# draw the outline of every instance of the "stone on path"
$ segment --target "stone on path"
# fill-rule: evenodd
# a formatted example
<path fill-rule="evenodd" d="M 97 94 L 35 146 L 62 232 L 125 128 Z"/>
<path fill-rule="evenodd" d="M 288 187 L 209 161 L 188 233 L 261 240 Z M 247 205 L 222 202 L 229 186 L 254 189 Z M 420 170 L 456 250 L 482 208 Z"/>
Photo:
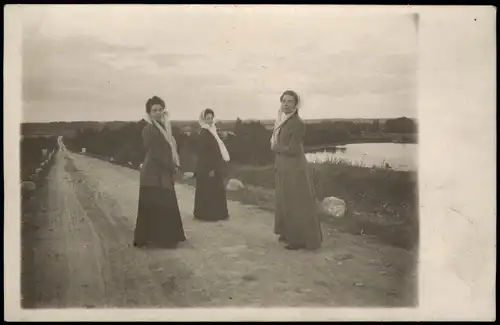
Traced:
<path fill-rule="evenodd" d="M 234 178 L 229 180 L 227 186 L 227 190 L 232 191 L 234 191 L 239 190 L 244 188 L 244 186 L 242 182 L 239 180 Z"/>
<path fill-rule="evenodd" d="M 324 198 L 320 205 L 320 209 L 325 213 L 330 216 L 334 217 L 339 218 L 344 216 L 346 212 L 346 206 L 345 201 L 338 198 L 331 196 L 333 197 L 328 197 Z"/>

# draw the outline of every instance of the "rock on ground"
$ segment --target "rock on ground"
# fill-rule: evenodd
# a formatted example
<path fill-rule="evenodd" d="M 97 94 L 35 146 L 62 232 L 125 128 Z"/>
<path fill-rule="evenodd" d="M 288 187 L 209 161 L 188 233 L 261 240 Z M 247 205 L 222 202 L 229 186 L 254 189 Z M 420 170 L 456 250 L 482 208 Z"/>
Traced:
<path fill-rule="evenodd" d="M 244 185 L 240 180 L 236 179 L 230 179 L 228 182 L 227 186 L 227 190 L 234 191 L 245 188 L 244 187 Z"/>
<path fill-rule="evenodd" d="M 344 200 L 338 198 L 331 196 L 333 197 L 326 197 L 321 203 L 321 207 L 322 211 L 329 215 L 334 217 L 339 218 L 344 216 L 346 212 L 346 205 Z"/>

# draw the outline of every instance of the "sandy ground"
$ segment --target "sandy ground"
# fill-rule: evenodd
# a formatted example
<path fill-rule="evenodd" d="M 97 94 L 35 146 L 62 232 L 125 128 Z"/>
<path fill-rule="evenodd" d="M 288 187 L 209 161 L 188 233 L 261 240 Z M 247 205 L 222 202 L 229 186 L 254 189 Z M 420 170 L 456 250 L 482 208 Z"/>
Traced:
<path fill-rule="evenodd" d="M 131 247 L 137 209 L 139 175 L 137 171 L 115 165 L 90 157 L 61 150 L 57 155 L 43 187 L 39 188 L 35 197 L 25 200 L 23 207 L 23 237 L 22 292 L 24 308 L 86 307 L 91 308 L 122 307 L 220 307 L 305 306 L 399 307 L 416 305 L 416 272 L 413 267 L 416 254 L 399 248 L 384 245 L 369 238 L 336 232 L 324 225 L 324 246 L 316 252 L 285 250 L 273 233 L 273 215 L 260 209 L 232 201 L 228 202 L 230 220 L 210 223 L 193 220 L 194 187 L 177 184 L 176 189 L 188 241 L 175 250 L 148 250 Z"/>

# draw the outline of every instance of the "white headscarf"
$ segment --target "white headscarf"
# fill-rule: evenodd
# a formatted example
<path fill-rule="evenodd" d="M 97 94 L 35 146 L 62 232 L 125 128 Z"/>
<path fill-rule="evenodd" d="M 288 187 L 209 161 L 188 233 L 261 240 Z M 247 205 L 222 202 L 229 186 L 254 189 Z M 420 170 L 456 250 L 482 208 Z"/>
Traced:
<path fill-rule="evenodd" d="M 152 119 L 148 113 L 147 116 L 147 122 L 157 127 L 161 132 L 165 139 L 169 144 L 171 148 L 172 155 L 173 161 L 176 167 L 180 167 L 180 163 L 179 156 L 177 150 L 177 146 L 176 141 L 172 133 L 171 125 L 167 110 L 165 109 L 164 113 L 162 116 L 162 122 L 165 127 L 164 129 L 156 120 Z"/>
<path fill-rule="evenodd" d="M 283 126 L 286 121 L 290 118 L 297 112 L 298 108 L 295 108 L 292 112 L 287 114 L 282 111 L 281 109 L 279 110 L 277 118 L 276 118 L 274 127 L 273 132 L 271 138 L 271 146 L 272 146 L 278 143 L 277 142 L 278 136 L 282 126 Z"/>
<path fill-rule="evenodd" d="M 217 142 L 219 147 L 220 152 L 224 160 L 224 161 L 228 162 L 230 159 L 229 153 L 225 145 L 218 135 L 217 130 L 215 123 L 215 121 L 210 125 L 206 123 L 205 119 L 205 115 L 206 109 L 201 112 L 199 119 L 199 124 L 203 129 L 207 129 L 213 135 Z"/>

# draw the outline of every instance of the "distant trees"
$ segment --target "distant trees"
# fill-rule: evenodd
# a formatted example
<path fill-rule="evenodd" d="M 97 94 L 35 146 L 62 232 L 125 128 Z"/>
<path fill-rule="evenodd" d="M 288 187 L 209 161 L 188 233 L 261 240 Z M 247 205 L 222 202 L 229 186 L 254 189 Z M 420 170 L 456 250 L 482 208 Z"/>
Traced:
<path fill-rule="evenodd" d="M 386 121 L 384 125 L 384 132 L 389 133 L 417 133 L 417 126 L 414 120 L 410 119 L 406 117 L 400 117 L 402 118 L 391 119 Z"/>
<path fill-rule="evenodd" d="M 270 140 L 272 133 L 272 131 L 266 129 L 264 125 L 258 122 L 243 123 L 240 119 L 237 119 L 233 132 L 233 135 L 228 136 L 225 142 L 229 152 L 234 162 L 245 163 L 255 165 L 264 165 L 273 161 L 273 154 L 270 148 Z"/>
<path fill-rule="evenodd" d="M 304 143 L 307 146 L 318 146 L 330 144 L 334 144 L 347 143 L 350 139 L 360 136 L 363 130 L 362 126 L 350 121 L 323 121 L 316 124 L 311 124 L 307 125 Z"/>
<path fill-rule="evenodd" d="M 80 151 L 84 148 L 90 153 L 111 158 L 117 162 L 127 164 L 130 162 L 134 165 L 138 165 L 143 159 L 144 152 L 142 144 L 141 132 L 146 122 L 143 120 L 139 122 L 131 122 L 116 130 L 112 130 L 106 125 L 99 131 L 92 129 L 78 130 L 75 136 L 66 140 L 66 145 L 73 150 Z"/>
<path fill-rule="evenodd" d="M 234 128 L 234 132 L 240 128 L 241 128 L 242 122 L 243 121 L 239 118 L 237 118 L 235 124 Z"/>
<path fill-rule="evenodd" d="M 141 132 L 147 121 L 142 120 L 138 122 L 131 122 L 119 128 L 113 129 L 105 125 L 99 131 L 91 128 L 77 131 L 75 136 L 65 140 L 67 147 L 77 151 L 86 148 L 87 152 L 111 158 L 117 163 L 138 166 L 142 163 L 145 154 L 143 146 Z M 317 147 L 336 144 L 344 144 L 362 141 L 376 142 L 382 132 L 389 133 L 399 133 L 408 134 L 416 132 L 416 125 L 413 120 L 406 118 L 386 120 L 382 127 L 377 119 L 369 123 L 356 123 L 352 121 L 324 121 L 312 124 L 307 124 L 304 142 L 305 147 Z M 231 156 L 232 161 L 240 164 L 263 165 L 272 163 L 274 156 L 270 148 L 270 139 L 272 131 L 267 129 L 263 124 L 257 121 L 245 122 L 238 118 L 231 132 L 221 137 L 225 143 Z M 187 170 L 193 170 L 196 162 L 196 145 L 199 128 L 195 132 L 185 131 L 174 125 L 172 131 L 177 143 L 182 169 Z"/>
<path fill-rule="evenodd" d="M 380 126 L 380 121 L 378 120 L 374 120 L 370 126 L 369 130 L 371 131 L 369 132 L 377 133 L 381 131 Z"/>
<path fill-rule="evenodd" d="M 143 160 L 145 154 L 142 143 L 142 129 L 147 123 L 143 120 L 137 123 L 130 123 L 115 131 L 115 135 L 111 137 L 111 141 L 108 142 L 108 145 L 113 145 L 113 147 L 107 147 L 108 149 L 103 148 L 101 155 L 106 155 L 110 152 L 109 148 L 115 148 L 111 152 L 113 155 L 115 160 L 120 163 L 124 163 L 131 162 L 134 166 L 138 166 Z"/>

